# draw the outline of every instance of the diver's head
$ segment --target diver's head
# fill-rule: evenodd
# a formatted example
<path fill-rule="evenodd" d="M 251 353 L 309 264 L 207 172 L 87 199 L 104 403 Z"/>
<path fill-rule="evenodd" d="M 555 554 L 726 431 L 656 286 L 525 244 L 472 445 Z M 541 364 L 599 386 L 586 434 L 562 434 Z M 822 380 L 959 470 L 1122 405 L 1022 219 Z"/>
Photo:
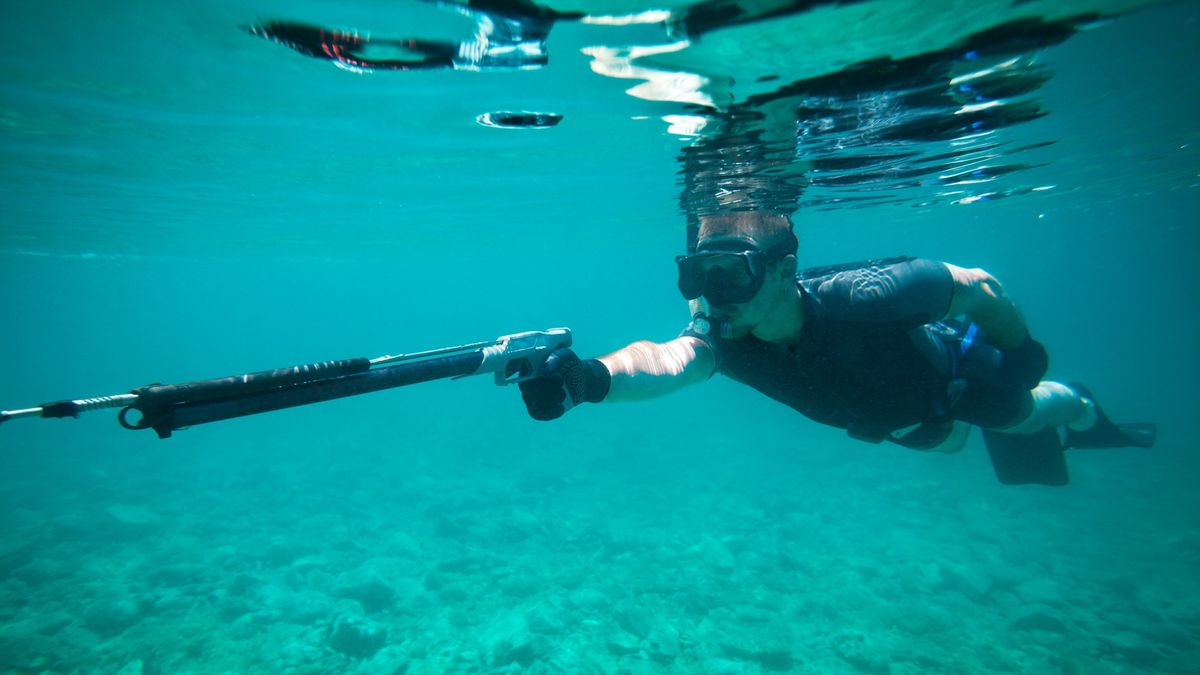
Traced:
<path fill-rule="evenodd" d="M 755 330 L 783 307 L 788 294 L 796 295 L 796 259 L 797 239 L 786 216 L 746 211 L 742 213 L 702 216 L 694 251 L 676 258 L 679 271 L 679 291 L 688 300 L 703 299 L 708 304 L 707 317 L 719 319 L 729 336 L 740 336 Z"/>
<path fill-rule="evenodd" d="M 797 244 L 791 221 L 786 215 L 764 211 L 735 211 L 700 216 L 696 242 L 697 250 L 704 248 L 706 244 L 721 240 L 738 239 L 751 242 L 761 249 L 766 249 L 781 241 L 789 241 L 792 245 L 791 253 L 795 253 Z"/>
<path fill-rule="evenodd" d="M 737 212 L 701 217 L 695 251 L 676 258 L 679 274 L 678 288 L 687 300 L 703 298 L 712 310 L 730 319 L 751 318 L 763 314 L 781 291 L 794 290 L 797 241 L 787 217 L 763 212 Z"/>

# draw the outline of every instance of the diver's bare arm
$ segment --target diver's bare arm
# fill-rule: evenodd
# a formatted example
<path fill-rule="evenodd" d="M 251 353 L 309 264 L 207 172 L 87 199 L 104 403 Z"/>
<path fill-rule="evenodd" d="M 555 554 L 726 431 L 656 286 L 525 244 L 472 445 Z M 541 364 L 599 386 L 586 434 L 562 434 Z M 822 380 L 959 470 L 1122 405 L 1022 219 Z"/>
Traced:
<path fill-rule="evenodd" d="M 954 289 L 948 316 L 969 315 L 1000 349 L 1008 350 L 1017 347 L 1028 335 L 1026 324 L 1013 300 L 1005 294 L 1004 289 L 994 277 L 982 269 L 968 269 L 945 263 L 954 281 Z"/>
<path fill-rule="evenodd" d="M 640 400 L 662 396 L 707 379 L 712 375 L 716 364 L 715 357 L 710 348 L 702 340 L 689 336 L 683 336 L 665 343 L 655 343 L 647 341 L 636 342 L 599 359 L 611 373 L 611 387 L 605 401 Z"/>

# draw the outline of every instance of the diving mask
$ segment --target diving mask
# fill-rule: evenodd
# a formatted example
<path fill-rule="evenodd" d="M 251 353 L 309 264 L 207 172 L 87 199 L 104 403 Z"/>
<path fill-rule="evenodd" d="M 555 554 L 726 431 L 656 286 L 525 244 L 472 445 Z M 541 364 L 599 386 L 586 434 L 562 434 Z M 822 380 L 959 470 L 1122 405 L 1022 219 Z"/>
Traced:
<path fill-rule="evenodd" d="M 752 299 L 764 283 L 767 265 L 770 261 L 784 257 L 793 251 L 795 246 L 795 238 L 788 238 L 764 250 L 759 249 L 749 242 L 741 240 L 720 241 L 705 245 L 697 252 L 675 257 L 679 273 L 678 284 L 679 289 L 685 299 L 692 300 L 702 297 L 712 306 L 744 303 Z"/>

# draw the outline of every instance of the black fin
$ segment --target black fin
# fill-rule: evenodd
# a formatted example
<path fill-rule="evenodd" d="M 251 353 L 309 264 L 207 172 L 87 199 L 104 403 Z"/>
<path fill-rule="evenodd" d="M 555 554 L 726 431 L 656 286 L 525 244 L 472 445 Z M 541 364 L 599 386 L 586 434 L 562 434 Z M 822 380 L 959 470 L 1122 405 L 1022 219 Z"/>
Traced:
<path fill-rule="evenodd" d="M 1138 447 L 1145 448 L 1153 447 L 1157 434 L 1157 425 L 1153 423 L 1114 424 L 1100 407 L 1093 394 L 1084 386 L 1077 383 L 1069 383 L 1069 387 L 1081 396 L 1089 399 L 1094 403 L 1097 419 L 1093 427 L 1085 431 L 1077 431 L 1066 428 L 1064 447 L 1069 448 L 1089 449 L 1096 448 Z"/>
<path fill-rule="evenodd" d="M 983 436 L 998 480 L 1005 485 L 1036 484 L 1059 486 L 1068 484 L 1069 478 L 1063 448 L 1056 429 L 1047 428 L 1032 434 L 1009 434 L 983 429 Z"/>

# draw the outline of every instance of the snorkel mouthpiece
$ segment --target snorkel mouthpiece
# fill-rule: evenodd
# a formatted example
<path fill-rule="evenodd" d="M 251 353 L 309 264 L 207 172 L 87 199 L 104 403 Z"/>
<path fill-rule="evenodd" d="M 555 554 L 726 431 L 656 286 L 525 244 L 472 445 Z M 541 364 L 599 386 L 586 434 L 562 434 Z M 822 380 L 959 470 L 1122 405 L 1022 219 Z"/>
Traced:
<path fill-rule="evenodd" d="M 694 314 L 690 326 L 691 330 L 697 334 L 718 337 L 724 339 L 728 339 L 732 337 L 732 326 L 728 319 L 709 315 L 702 311 Z"/>

